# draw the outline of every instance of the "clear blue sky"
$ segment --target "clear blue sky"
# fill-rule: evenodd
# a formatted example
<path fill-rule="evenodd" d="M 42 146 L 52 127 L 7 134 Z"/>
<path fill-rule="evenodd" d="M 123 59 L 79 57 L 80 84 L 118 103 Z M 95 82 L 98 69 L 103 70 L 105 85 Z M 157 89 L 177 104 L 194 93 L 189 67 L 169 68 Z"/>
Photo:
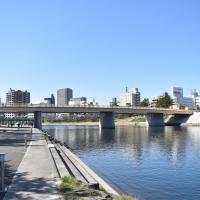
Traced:
<path fill-rule="evenodd" d="M 75 96 L 95 97 L 101 103 L 108 103 L 112 97 L 118 96 L 127 87 L 137 87 L 141 90 L 143 98 L 158 95 L 175 85 L 184 87 L 185 95 L 189 94 L 189 90 L 193 88 L 200 90 L 200 11 L 200 0 L 194 0 L 71 0 L 5 0 L 0 2 L 0 67 L 1 71 L 0 82 L 0 96 L 4 99 L 4 94 L 10 87 L 14 89 L 26 89 L 31 92 L 33 102 L 41 100 L 52 93 L 56 94 L 58 88 L 70 87 L 74 90 Z"/>

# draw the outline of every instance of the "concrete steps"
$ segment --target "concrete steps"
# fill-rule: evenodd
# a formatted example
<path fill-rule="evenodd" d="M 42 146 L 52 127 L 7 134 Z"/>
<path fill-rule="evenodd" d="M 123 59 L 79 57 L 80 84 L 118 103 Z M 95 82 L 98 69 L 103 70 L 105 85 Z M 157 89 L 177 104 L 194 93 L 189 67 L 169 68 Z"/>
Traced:
<path fill-rule="evenodd" d="M 49 146 L 51 146 L 50 150 L 52 155 L 54 159 L 55 164 L 59 172 L 60 176 L 60 177 L 67 176 L 72 176 L 83 183 L 87 184 L 96 189 L 99 189 L 99 187 L 104 188 L 108 193 L 113 194 L 118 196 L 120 194 L 116 191 L 100 177 L 83 162 L 71 151 L 65 146 L 54 142 L 50 140 L 51 136 L 46 132 L 45 133 L 47 142 Z"/>
<path fill-rule="evenodd" d="M 72 155 L 68 149 L 64 146 L 59 145 L 61 144 L 56 144 L 55 142 L 51 142 L 49 138 L 50 138 L 50 135 L 46 134 L 45 135 L 47 136 L 46 139 L 48 146 L 54 161 L 60 177 L 69 176 L 73 176 L 78 180 L 83 183 L 91 185 L 96 188 L 99 188 L 99 184 L 98 183 L 77 161 Z"/>
<path fill-rule="evenodd" d="M 58 144 L 66 153 L 67 155 L 68 153 L 69 157 L 74 159 L 75 161 L 76 159 L 77 166 L 82 167 L 92 178 L 93 179 L 98 183 L 100 187 L 105 189 L 108 193 L 113 194 L 117 196 L 120 194 L 115 190 L 107 183 L 100 177 L 90 168 L 80 159 L 72 152 L 67 148 L 64 146 L 60 146 L 62 145 Z"/>

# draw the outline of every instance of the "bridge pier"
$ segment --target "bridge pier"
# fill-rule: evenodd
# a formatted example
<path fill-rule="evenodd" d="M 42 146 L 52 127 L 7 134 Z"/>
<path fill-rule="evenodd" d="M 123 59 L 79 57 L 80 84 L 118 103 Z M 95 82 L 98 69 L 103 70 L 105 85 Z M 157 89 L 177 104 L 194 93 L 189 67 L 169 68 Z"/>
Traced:
<path fill-rule="evenodd" d="M 115 127 L 115 117 L 114 112 L 100 112 L 99 127 L 101 128 L 105 128 L 114 129 Z"/>
<path fill-rule="evenodd" d="M 34 111 L 34 127 L 40 129 L 42 128 L 42 119 L 41 112 L 36 111 L 35 113 Z"/>
<path fill-rule="evenodd" d="M 148 113 L 147 115 L 147 119 L 149 126 L 163 126 L 165 125 L 164 120 L 164 118 L 163 113 Z"/>

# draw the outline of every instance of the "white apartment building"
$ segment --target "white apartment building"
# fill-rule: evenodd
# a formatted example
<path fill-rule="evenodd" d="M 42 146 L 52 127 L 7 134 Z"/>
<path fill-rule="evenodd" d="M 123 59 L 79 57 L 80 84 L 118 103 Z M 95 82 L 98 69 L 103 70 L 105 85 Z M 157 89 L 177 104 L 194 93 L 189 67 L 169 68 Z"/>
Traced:
<path fill-rule="evenodd" d="M 138 88 L 135 88 L 131 90 L 130 91 L 129 93 L 127 89 L 126 93 L 121 94 L 120 97 L 120 106 L 139 106 L 140 104 L 140 100 L 141 96 L 139 91 Z"/>
<path fill-rule="evenodd" d="M 69 102 L 69 106 L 82 106 L 87 104 L 87 98 L 85 97 L 82 97 L 78 98 L 71 98 Z"/>

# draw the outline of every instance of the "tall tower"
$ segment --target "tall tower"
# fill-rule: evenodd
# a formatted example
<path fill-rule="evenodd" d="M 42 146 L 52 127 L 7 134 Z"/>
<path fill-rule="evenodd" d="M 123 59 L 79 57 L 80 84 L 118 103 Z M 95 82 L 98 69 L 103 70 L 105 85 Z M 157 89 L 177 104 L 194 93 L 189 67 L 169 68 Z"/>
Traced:
<path fill-rule="evenodd" d="M 71 98 L 73 98 L 73 90 L 69 88 L 64 88 L 66 89 L 61 89 L 57 90 L 57 105 L 60 106 L 64 106 L 68 105 Z"/>

